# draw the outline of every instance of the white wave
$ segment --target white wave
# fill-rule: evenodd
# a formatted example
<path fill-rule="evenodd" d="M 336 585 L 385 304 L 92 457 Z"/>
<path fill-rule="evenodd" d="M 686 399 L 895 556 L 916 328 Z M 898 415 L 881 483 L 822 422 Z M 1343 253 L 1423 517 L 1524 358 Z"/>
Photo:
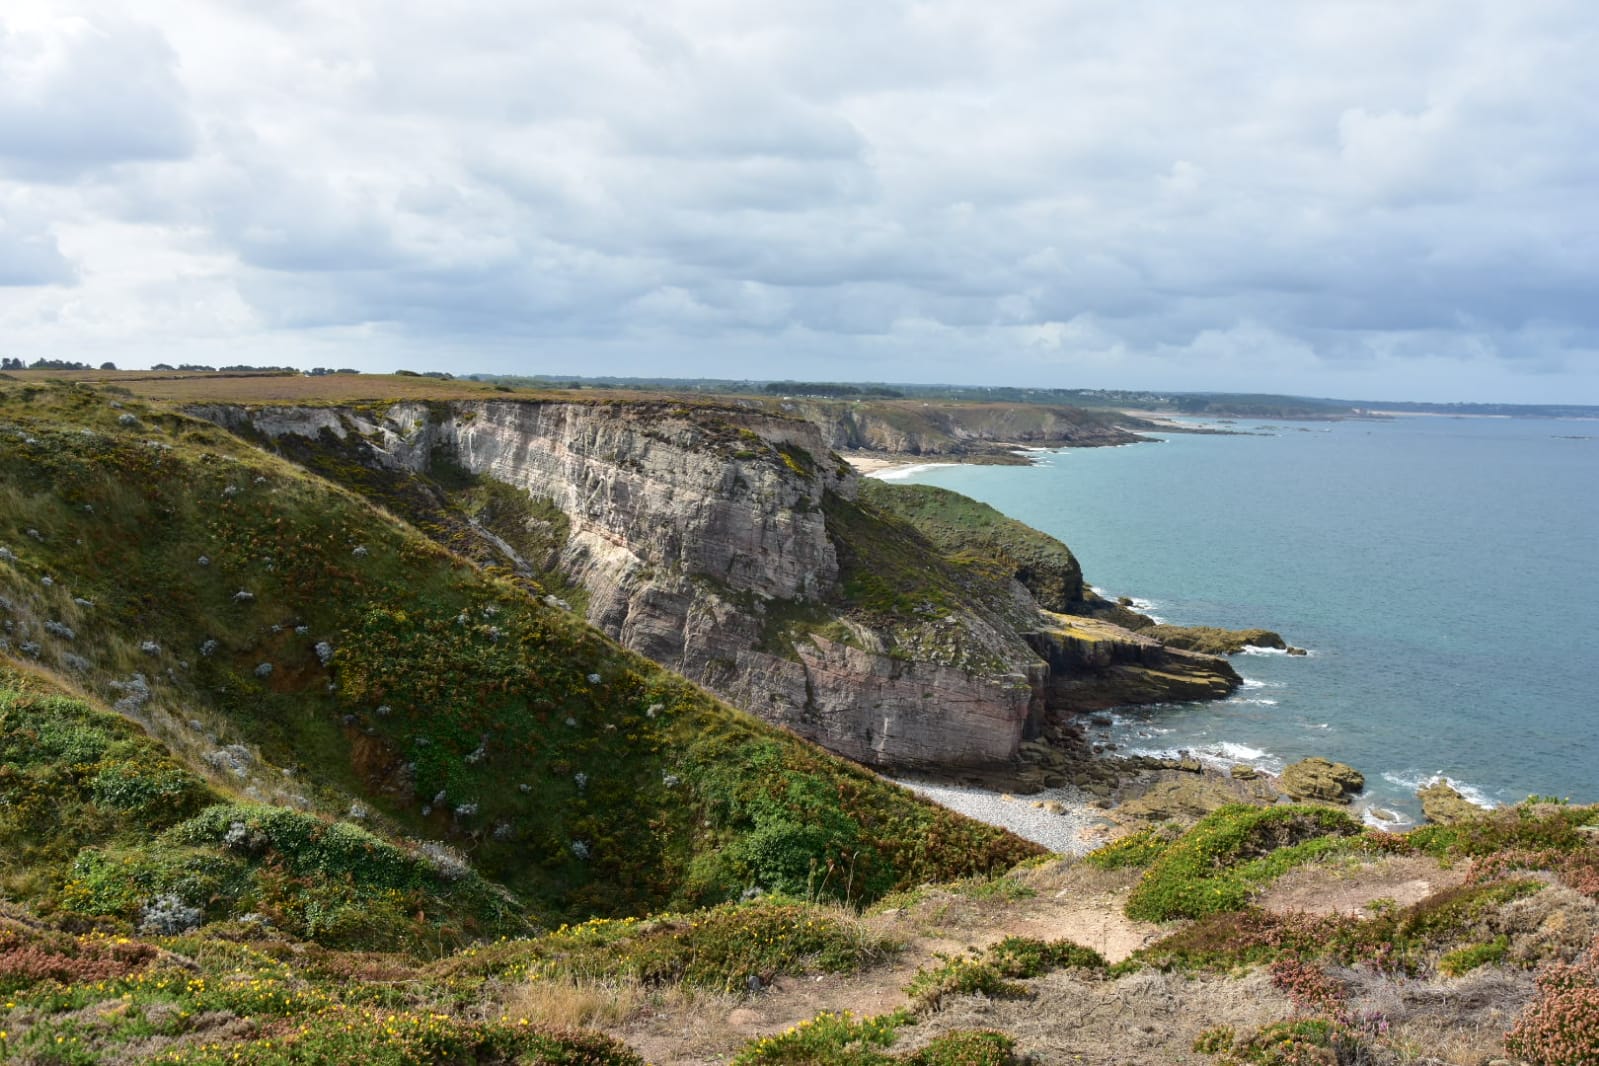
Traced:
<path fill-rule="evenodd" d="M 1413 793 L 1421 788 L 1442 782 L 1450 786 L 1469 802 L 1487 808 L 1496 808 L 1501 804 L 1478 786 L 1452 778 L 1440 772 L 1429 773 L 1410 769 L 1401 772 L 1386 771 L 1381 774 L 1382 779 L 1407 792 Z"/>
<path fill-rule="evenodd" d="M 1246 689 L 1266 688 L 1271 689 L 1279 689 L 1287 687 L 1287 682 L 1271 680 L 1261 680 L 1245 677 L 1242 682 L 1242 687 Z"/>
<path fill-rule="evenodd" d="M 1263 698 L 1231 697 L 1226 702 L 1231 705 L 1272 706 L 1277 706 L 1279 701 L 1275 699 Z"/>
<path fill-rule="evenodd" d="M 953 463 L 923 463 L 913 465 L 892 467 L 873 472 L 867 476 L 876 478 L 880 480 L 896 480 L 908 478 L 933 469 L 961 465 Z"/>
<path fill-rule="evenodd" d="M 1243 744 L 1230 742 L 1223 742 L 1216 746 L 1217 751 L 1225 757 L 1240 761 L 1252 761 L 1270 758 L 1268 753 L 1261 749 L 1251 747 Z"/>
<path fill-rule="evenodd" d="M 1395 816 L 1391 819 L 1384 819 L 1377 816 L 1374 812 L 1375 808 L 1369 805 L 1362 808 L 1360 813 L 1363 824 L 1369 828 L 1373 828 L 1388 832 L 1395 832 L 1404 830 L 1414 825 L 1414 821 L 1402 812 L 1396 811 L 1389 808 L 1381 808 L 1387 813 Z"/>

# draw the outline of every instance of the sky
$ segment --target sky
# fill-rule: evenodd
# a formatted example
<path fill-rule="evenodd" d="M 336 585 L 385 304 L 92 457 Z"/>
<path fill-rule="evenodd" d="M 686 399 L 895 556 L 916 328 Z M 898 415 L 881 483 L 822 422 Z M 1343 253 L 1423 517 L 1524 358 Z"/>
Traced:
<path fill-rule="evenodd" d="M 1145 0 L 652 0 L 433 0 L 141 0 L 123 3 L 9 0 L 0 6 L 0 354 L 146 367 L 157 362 L 574 375 L 595 374 L 1280 392 L 1359 399 L 1599 403 L 1599 11 L 1590 0 L 1239 0 L 1200 4 Z"/>

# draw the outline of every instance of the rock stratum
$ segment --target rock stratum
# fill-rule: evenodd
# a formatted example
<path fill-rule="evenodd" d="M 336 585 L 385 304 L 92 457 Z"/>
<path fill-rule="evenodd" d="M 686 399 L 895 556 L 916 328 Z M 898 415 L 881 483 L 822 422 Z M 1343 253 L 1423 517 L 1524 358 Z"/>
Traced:
<path fill-rule="evenodd" d="M 1084 591 L 1080 569 L 1063 545 L 953 493 L 863 481 L 832 453 L 845 428 L 828 434 L 812 419 L 751 405 L 635 401 L 599 403 L 487 400 L 331 407 L 200 405 L 189 409 L 388 505 L 458 550 L 508 567 L 573 604 L 588 621 L 628 647 L 712 690 L 740 707 L 858 762 L 884 768 L 940 771 L 1014 761 L 1022 741 L 1038 736 L 1048 716 L 1121 704 L 1223 697 L 1240 681 L 1224 659 L 1171 648 L 1101 617 L 1110 608 Z M 472 503 L 499 492 L 497 508 Z"/>

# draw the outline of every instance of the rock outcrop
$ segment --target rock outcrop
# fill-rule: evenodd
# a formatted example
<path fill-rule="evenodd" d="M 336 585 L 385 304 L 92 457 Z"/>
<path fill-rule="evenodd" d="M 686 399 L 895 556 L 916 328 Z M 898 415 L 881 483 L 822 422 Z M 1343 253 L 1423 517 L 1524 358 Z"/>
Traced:
<path fill-rule="evenodd" d="M 1419 789 L 1416 794 L 1421 803 L 1425 819 L 1433 824 L 1448 825 L 1469 820 L 1484 813 L 1486 808 L 1466 800 L 1461 793 L 1445 781 L 1441 779 Z"/>
<path fill-rule="evenodd" d="M 1363 775 L 1350 766 L 1318 757 L 1311 757 L 1284 767 L 1278 783 L 1280 788 L 1294 800 L 1349 804 L 1353 795 L 1363 790 L 1365 782 Z"/>
<path fill-rule="evenodd" d="M 759 409 L 709 404 L 464 401 L 446 404 L 398 403 L 379 408 L 204 407 L 193 412 L 282 449 L 313 466 L 371 492 L 364 470 L 431 481 L 440 497 L 451 478 L 486 479 L 518 489 L 564 515 L 564 537 L 548 558 L 548 573 L 578 589 L 587 620 L 631 648 L 715 691 L 737 705 L 863 764 L 940 771 L 1013 762 L 1023 741 L 1039 734 L 1046 712 L 1226 695 L 1239 679 L 1222 659 L 1174 650 L 1103 621 L 1043 613 L 1015 569 L 946 559 L 943 550 L 900 521 L 856 500 L 861 485 L 814 423 Z M 1068 551 L 1057 545 L 1063 579 L 1051 574 L 1051 599 L 1067 599 L 1081 581 Z"/>
<path fill-rule="evenodd" d="M 1211 699 L 1227 696 L 1242 680 L 1224 659 L 1164 646 L 1151 638 L 1099 619 L 1044 612 L 1042 618 L 1048 624 L 1026 635 L 1030 644 L 1049 666 L 1046 699 L 1050 705 L 1077 711 L 1089 711 L 1130 704 Z"/>

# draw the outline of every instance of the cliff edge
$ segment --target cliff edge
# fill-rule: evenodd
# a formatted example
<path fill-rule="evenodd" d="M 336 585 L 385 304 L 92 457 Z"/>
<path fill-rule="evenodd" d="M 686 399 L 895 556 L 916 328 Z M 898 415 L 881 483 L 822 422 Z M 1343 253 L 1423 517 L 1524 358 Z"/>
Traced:
<path fill-rule="evenodd" d="M 952 493 L 928 505 L 928 490 L 863 481 L 831 452 L 831 441 L 813 421 L 743 405 L 677 401 L 573 402 L 488 400 L 333 407 L 203 406 L 190 409 L 386 504 L 454 549 L 517 572 L 626 645 L 765 719 L 861 763 L 885 768 L 939 770 L 1008 764 L 1051 715 L 1124 703 L 1223 696 L 1239 681 L 1223 659 L 1176 651 L 1103 620 L 1059 616 L 1091 613 L 1076 562 L 1060 543 Z"/>

